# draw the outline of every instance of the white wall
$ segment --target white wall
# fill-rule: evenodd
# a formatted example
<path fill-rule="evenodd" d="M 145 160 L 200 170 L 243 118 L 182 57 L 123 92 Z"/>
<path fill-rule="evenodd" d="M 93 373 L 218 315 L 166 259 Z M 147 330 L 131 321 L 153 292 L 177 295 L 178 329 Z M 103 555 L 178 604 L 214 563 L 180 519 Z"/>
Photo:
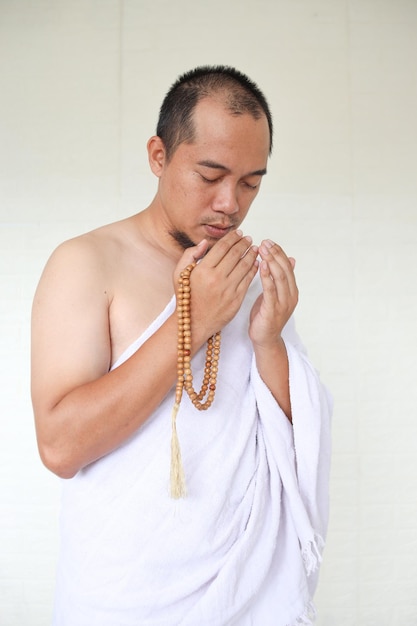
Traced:
<path fill-rule="evenodd" d="M 253 77 L 268 94 L 276 125 L 276 146 L 264 187 L 246 223 L 246 232 L 258 240 L 266 234 L 279 241 L 296 260 L 301 299 L 297 314 L 299 327 L 312 357 L 335 397 L 331 524 L 317 600 L 320 626 L 401 626 L 417 624 L 417 392 L 415 358 L 417 346 L 417 0 L 213 0 L 209 2 L 145 0 L 0 0 L 0 320 L 1 324 L 0 519 L 0 625 L 5 626 L 44 626 L 49 622 L 57 544 L 58 480 L 40 465 L 36 449 L 29 394 L 29 326 L 31 301 L 42 267 L 53 248 L 63 239 L 145 208 L 156 186 L 148 170 L 144 143 L 154 130 L 162 95 L 179 73 L 201 63 L 231 63 Z"/>

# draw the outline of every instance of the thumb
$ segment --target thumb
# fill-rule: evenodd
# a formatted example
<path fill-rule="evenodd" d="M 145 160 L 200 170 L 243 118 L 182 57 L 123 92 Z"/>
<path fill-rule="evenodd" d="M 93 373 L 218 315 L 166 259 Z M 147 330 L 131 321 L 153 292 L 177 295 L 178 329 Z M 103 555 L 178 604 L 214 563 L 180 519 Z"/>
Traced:
<path fill-rule="evenodd" d="M 193 263 L 199 260 L 204 256 L 208 249 L 209 245 L 207 240 L 204 239 L 195 246 L 186 249 L 176 267 L 174 274 L 174 280 L 177 281 L 182 270 L 184 270 L 188 265 Z"/>
<path fill-rule="evenodd" d="M 207 240 L 205 239 L 204 239 L 197 244 L 197 245 L 186 250 L 183 256 L 187 256 L 187 253 L 191 253 L 192 257 L 192 259 L 190 262 L 196 261 L 200 260 L 204 256 L 208 249 L 209 245 Z"/>

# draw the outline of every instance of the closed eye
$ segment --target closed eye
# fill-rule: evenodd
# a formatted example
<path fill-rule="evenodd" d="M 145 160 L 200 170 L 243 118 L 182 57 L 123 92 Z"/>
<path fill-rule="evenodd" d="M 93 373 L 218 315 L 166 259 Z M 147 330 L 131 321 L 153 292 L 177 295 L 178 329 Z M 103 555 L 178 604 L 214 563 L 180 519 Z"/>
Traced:
<path fill-rule="evenodd" d="M 201 179 L 206 183 L 211 184 L 216 182 L 221 179 L 219 177 L 213 178 L 215 179 L 210 179 L 206 177 L 201 174 L 200 175 Z"/>
<path fill-rule="evenodd" d="M 255 182 L 252 183 L 252 184 L 247 180 L 243 180 L 241 181 L 242 185 L 252 190 L 256 190 L 259 186 L 261 181 L 260 177 L 255 184 Z"/>

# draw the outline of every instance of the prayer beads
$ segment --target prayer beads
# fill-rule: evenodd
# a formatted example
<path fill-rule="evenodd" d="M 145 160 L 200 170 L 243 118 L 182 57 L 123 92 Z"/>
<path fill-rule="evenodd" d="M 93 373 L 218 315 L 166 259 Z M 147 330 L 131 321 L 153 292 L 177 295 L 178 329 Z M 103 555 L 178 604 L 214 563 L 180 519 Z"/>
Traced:
<path fill-rule="evenodd" d="M 206 357 L 202 384 L 199 394 L 194 390 L 191 366 L 191 296 L 190 275 L 197 263 L 191 263 L 180 274 L 178 287 L 177 300 L 178 331 L 177 380 L 175 395 L 175 401 L 172 412 L 171 467 L 171 495 L 174 499 L 185 497 L 186 491 L 185 478 L 176 426 L 176 420 L 184 388 L 187 392 L 194 406 L 199 410 L 205 410 L 210 407 L 214 399 L 216 388 L 221 335 L 220 330 L 207 340 Z"/>
<path fill-rule="evenodd" d="M 178 348 L 177 371 L 176 402 L 180 404 L 183 388 L 187 392 L 194 406 L 199 410 L 205 410 L 210 407 L 214 399 L 217 380 L 221 335 L 220 331 L 208 339 L 207 344 L 204 376 L 199 394 L 193 388 L 193 377 L 191 369 L 191 298 L 190 275 L 197 263 L 191 263 L 180 273 L 177 300 L 178 330 Z M 207 399 L 203 401 L 207 393 Z"/>

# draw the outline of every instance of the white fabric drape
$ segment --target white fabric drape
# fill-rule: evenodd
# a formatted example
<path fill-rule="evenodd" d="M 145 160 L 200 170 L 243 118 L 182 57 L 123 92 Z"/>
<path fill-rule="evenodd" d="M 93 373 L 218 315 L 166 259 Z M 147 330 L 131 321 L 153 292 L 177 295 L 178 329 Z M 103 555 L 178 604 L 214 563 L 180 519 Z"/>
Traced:
<path fill-rule="evenodd" d="M 54 624 L 60 626 L 290 626 L 313 623 L 314 613 L 312 602 L 327 524 L 330 441 L 330 399 L 306 356 L 290 320 L 284 334 L 289 360 L 293 427 L 288 421 L 258 374 L 247 332 L 250 309 L 260 288 L 254 284 L 236 318 L 223 331 L 216 398 L 208 411 L 197 412 L 185 394 L 178 414 L 177 425 L 187 483 L 187 499 L 176 501 L 169 498 L 169 480 L 172 392 L 163 401 L 156 412 L 123 446 L 82 470 L 72 480 L 64 481 L 61 522 L 62 539 L 57 582 Z M 173 299 L 147 330 L 124 354 L 115 367 L 132 355 L 175 309 Z M 196 384 L 201 380 L 205 357 L 204 348 L 193 358 L 193 372 Z"/>

